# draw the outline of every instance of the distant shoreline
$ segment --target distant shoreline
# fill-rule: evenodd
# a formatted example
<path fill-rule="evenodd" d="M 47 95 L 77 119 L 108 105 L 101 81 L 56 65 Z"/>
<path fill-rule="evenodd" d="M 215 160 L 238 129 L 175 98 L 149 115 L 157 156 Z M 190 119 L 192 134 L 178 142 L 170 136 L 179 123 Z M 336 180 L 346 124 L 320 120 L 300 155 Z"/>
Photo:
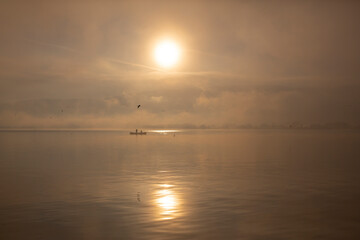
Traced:
<path fill-rule="evenodd" d="M 158 128 L 150 128 L 152 129 L 145 128 L 142 130 L 155 133 L 164 131 L 169 132 L 195 131 L 230 131 L 253 130 L 282 130 L 286 131 L 291 130 L 344 130 L 360 130 L 360 127 L 338 128 L 262 128 L 257 128 L 185 128 L 181 129 L 181 128 L 176 129 Z M 0 129 L 0 132 L 126 132 L 134 130 L 132 129 L 7 129 L 3 128 L 5 129 Z"/>

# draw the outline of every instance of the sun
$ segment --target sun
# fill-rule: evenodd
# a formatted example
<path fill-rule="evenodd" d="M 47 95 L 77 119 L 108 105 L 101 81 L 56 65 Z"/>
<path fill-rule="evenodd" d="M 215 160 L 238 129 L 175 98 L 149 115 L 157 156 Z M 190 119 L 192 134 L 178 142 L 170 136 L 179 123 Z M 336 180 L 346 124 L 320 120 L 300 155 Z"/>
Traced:
<path fill-rule="evenodd" d="M 168 68 L 173 67 L 178 61 L 180 57 L 181 52 L 179 47 L 174 41 L 170 40 L 163 40 L 156 45 L 154 52 L 154 57 L 156 61 L 161 67 Z"/>

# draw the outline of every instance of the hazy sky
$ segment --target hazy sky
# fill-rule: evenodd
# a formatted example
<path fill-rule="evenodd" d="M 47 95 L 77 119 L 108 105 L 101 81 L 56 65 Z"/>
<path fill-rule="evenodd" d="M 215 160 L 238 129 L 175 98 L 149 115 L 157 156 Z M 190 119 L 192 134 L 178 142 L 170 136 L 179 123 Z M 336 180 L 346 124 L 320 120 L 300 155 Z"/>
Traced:
<path fill-rule="evenodd" d="M 0 127 L 65 128 L 111 128 L 142 127 L 152 125 L 165 126 L 179 126 L 189 124 L 222 126 L 226 124 L 288 124 L 294 121 L 309 123 L 342 121 L 354 124 L 360 123 L 360 4 L 355 1 L 97 1 L 4 1 L 0 6 Z M 167 71 L 160 70 L 153 58 L 152 52 L 157 41 L 164 36 L 174 39 L 182 47 L 182 57 L 176 67 Z M 135 108 L 139 104 L 143 106 L 139 109 Z"/>

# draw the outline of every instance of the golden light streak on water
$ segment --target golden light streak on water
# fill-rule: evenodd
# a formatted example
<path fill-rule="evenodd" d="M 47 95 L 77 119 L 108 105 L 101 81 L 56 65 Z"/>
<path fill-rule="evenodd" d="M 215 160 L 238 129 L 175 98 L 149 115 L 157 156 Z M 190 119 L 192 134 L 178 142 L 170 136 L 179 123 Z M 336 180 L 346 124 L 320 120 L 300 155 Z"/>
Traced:
<path fill-rule="evenodd" d="M 178 198 L 172 189 L 169 189 L 174 185 L 166 184 L 160 184 L 159 187 L 163 189 L 161 189 L 156 191 L 155 196 L 156 196 L 156 200 L 155 201 L 159 211 L 161 221 L 162 220 L 168 220 L 173 219 L 178 215 L 179 207 L 179 202 Z"/>

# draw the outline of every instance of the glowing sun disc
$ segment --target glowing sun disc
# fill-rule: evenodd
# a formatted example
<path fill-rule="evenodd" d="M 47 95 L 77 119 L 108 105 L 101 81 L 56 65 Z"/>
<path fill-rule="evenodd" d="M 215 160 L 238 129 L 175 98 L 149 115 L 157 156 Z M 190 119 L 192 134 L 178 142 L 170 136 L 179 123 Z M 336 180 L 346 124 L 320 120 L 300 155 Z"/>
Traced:
<path fill-rule="evenodd" d="M 154 53 L 154 56 L 157 63 L 161 66 L 167 68 L 174 66 L 178 61 L 180 56 L 180 50 L 177 44 L 172 41 L 168 40 L 161 42 L 156 46 Z"/>

